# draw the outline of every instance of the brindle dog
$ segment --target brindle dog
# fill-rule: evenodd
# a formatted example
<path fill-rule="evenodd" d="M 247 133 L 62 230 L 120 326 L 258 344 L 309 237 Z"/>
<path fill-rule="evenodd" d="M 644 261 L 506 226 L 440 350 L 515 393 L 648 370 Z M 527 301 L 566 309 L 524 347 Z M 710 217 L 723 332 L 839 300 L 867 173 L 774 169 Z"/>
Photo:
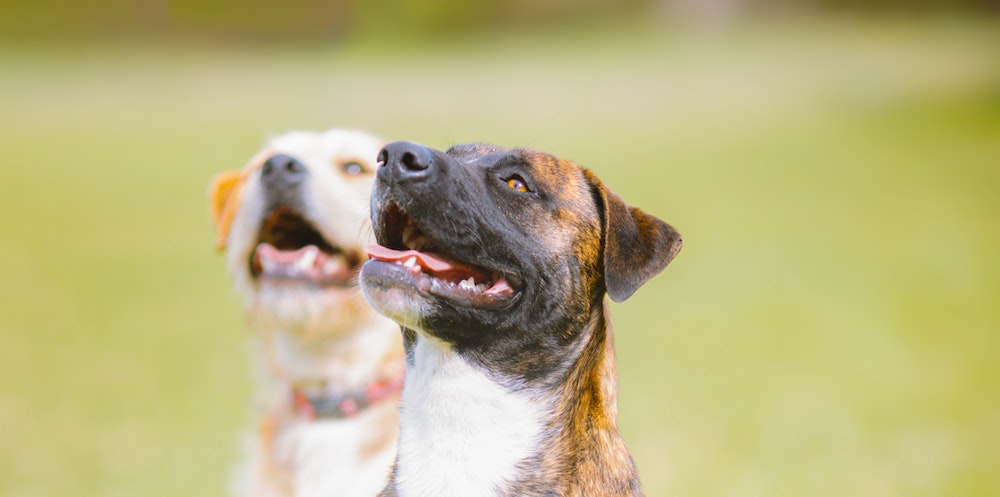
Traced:
<path fill-rule="evenodd" d="M 604 295 L 621 302 L 668 265 L 683 245 L 678 231 L 662 221 L 626 204 L 590 171 L 542 152 L 478 144 L 460 145 L 443 152 L 408 142 L 395 142 L 382 149 L 371 210 L 378 246 L 369 247 L 371 258 L 362 268 L 360 282 L 373 307 L 401 324 L 408 358 L 401 412 L 398 457 L 383 496 L 641 496 L 638 474 L 617 427 L 617 380 L 613 343 Z"/>

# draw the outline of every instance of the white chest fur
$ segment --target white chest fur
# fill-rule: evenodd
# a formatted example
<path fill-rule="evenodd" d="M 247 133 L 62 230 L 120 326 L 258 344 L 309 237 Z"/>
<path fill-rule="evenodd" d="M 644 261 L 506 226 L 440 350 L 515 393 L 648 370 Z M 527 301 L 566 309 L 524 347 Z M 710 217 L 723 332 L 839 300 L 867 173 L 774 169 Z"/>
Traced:
<path fill-rule="evenodd" d="M 517 477 L 517 464 L 536 451 L 545 418 L 546 409 L 543 403 L 520 392 L 512 392 L 492 380 L 444 345 L 421 335 L 414 346 L 413 367 L 408 370 L 402 399 L 401 428 L 397 465 L 396 484 L 399 495 L 405 497 L 491 496 Z"/>
<path fill-rule="evenodd" d="M 232 494 L 242 497 L 373 497 L 384 488 L 396 451 L 395 443 L 379 443 L 377 439 L 385 437 L 384 431 L 390 429 L 375 410 L 396 409 L 395 405 L 387 403 L 350 418 L 293 423 L 285 425 L 273 441 L 273 446 L 266 448 L 252 444 L 251 458 L 238 468 L 232 483 Z"/>
<path fill-rule="evenodd" d="M 386 428 L 367 419 L 364 413 L 349 419 L 305 423 L 292 434 L 296 439 L 292 449 L 293 485 L 296 497 L 363 496 L 370 497 L 376 495 L 384 486 L 396 448 L 389 444 L 373 454 L 364 454 L 364 447 L 371 444 L 370 439 L 380 437 L 378 431 Z"/>

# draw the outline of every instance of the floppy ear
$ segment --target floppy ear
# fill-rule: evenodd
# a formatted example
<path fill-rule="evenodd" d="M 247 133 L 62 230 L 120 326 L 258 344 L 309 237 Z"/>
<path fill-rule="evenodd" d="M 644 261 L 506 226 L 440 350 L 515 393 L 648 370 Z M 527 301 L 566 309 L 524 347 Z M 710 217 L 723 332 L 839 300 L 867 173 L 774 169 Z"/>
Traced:
<path fill-rule="evenodd" d="M 616 302 L 625 301 L 643 284 L 662 271 L 679 252 L 683 244 L 681 236 L 674 228 L 661 220 L 625 203 L 620 197 L 606 187 L 589 169 L 585 174 L 601 201 L 598 209 L 603 209 L 604 279 L 608 295 Z"/>
<path fill-rule="evenodd" d="M 228 235 L 235 212 L 239 204 L 239 196 L 238 187 L 243 178 L 243 171 L 228 171 L 216 175 L 210 184 L 208 193 L 212 219 L 217 231 L 216 247 L 220 250 L 225 248 Z"/>

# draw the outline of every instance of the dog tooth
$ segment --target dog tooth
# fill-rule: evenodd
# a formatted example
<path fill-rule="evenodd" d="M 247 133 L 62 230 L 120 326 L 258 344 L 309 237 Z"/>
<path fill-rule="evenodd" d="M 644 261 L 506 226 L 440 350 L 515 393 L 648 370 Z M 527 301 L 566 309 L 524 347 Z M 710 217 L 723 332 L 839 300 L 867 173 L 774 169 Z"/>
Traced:
<path fill-rule="evenodd" d="M 260 257 L 260 261 L 262 273 L 270 273 L 276 269 L 276 265 L 274 261 L 270 259 L 265 257 Z"/>
<path fill-rule="evenodd" d="M 424 238 L 419 233 L 416 228 L 411 222 L 406 225 L 403 231 L 402 236 L 403 243 L 408 247 L 419 251 L 420 238 Z"/>
<path fill-rule="evenodd" d="M 332 257 L 326 261 L 323 266 L 323 272 L 330 275 L 335 274 L 342 270 L 345 265 L 342 258 L 338 257 Z"/>
<path fill-rule="evenodd" d="M 470 278 L 460 281 L 458 286 L 463 289 L 472 290 L 476 289 L 475 281 L 473 277 L 468 277 Z"/>
<path fill-rule="evenodd" d="M 403 265 L 407 267 L 411 267 L 411 268 L 415 266 L 417 262 L 417 258 L 416 256 L 412 256 L 410 257 L 404 261 Z"/>
<path fill-rule="evenodd" d="M 315 246 L 310 245 L 304 253 L 296 262 L 296 269 L 303 270 L 307 270 L 313 266 L 319 253 L 319 249 Z"/>
<path fill-rule="evenodd" d="M 309 262 L 305 256 L 295 261 L 291 266 L 292 269 L 297 272 L 307 271 L 311 266 L 310 260 Z"/>

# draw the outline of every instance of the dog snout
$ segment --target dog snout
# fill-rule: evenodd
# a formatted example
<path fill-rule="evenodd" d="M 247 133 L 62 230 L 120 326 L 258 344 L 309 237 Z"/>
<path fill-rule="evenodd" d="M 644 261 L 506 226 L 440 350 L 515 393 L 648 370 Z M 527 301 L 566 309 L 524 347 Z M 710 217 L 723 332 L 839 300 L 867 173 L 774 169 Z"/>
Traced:
<path fill-rule="evenodd" d="M 264 162 L 261 168 L 261 180 L 265 187 L 279 190 L 294 186 L 302 182 L 308 173 L 305 165 L 297 159 L 291 156 L 282 154 L 278 154 L 270 157 Z"/>
<path fill-rule="evenodd" d="M 435 169 L 435 157 L 431 150 L 426 147 L 412 142 L 398 141 L 385 146 L 380 153 L 378 159 L 380 166 L 380 173 L 392 175 L 400 179 L 413 179 L 431 175 Z"/>

